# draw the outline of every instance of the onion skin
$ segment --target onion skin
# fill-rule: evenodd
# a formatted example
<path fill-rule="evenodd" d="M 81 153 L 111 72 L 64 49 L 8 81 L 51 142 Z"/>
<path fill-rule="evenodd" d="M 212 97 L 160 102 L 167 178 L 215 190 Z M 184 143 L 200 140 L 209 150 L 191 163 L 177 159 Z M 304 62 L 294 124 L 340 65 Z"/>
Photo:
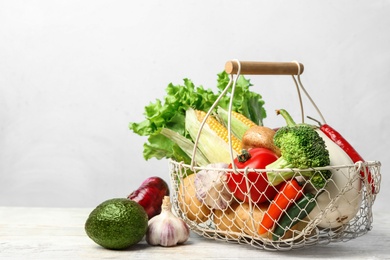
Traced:
<path fill-rule="evenodd" d="M 162 203 L 164 196 L 169 196 L 169 186 L 164 180 L 159 177 L 154 176 L 148 178 L 142 183 L 138 189 L 129 194 L 127 198 L 131 200 L 135 201 L 142 206 L 145 210 L 147 214 L 149 219 L 150 219 L 157 215 L 161 213 L 161 209 Z"/>

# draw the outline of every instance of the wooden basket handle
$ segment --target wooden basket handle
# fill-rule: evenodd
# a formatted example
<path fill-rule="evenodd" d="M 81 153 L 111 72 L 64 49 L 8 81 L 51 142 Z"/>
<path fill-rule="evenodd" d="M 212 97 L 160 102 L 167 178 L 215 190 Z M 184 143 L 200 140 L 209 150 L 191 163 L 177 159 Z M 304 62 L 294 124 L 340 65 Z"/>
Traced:
<path fill-rule="evenodd" d="M 239 61 L 241 67 L 240 74 L 251 75 L 299 75 L 303 73 L 304 69 L 303 64 L 295 62 L 269 62 L 247 61 Z M 225 65 L 225 71 L 229 74 L 237 74 L 239 66 L 238 62 L 234 60 L 230 60 Z"/>

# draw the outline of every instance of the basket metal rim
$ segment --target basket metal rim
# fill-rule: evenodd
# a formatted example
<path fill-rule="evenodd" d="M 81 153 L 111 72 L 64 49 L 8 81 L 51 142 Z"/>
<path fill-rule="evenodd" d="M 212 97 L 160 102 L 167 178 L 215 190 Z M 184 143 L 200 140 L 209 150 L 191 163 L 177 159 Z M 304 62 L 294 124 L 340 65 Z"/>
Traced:
<path fill-rule="evenodd" d="M 359 161 L 355 163 L 348 165 L 332 165 L 321 167 L 313 167 L 305 169 L 297 168 L 275 169 L 258 169 L 252 168 L 236 169 L 236 172 L 242 172 L 240 173 L 249 172 L 288 172 L 292 171 L 296 172 L 317 171 L 329 170 L 333 170 L 349 168 L 357 168 L 357 169 L 365 167 L 381 167 L 381 161 Z M 194 166 L 187 164 L 183 162 L 179 162 L 169 158 L 169 162 L 175 165 L 181 166 L 187 168 L 193 169 L 197 171 L 202 170 L 210 170 L 225 171 L 229 171 L 229 169 L 223 168 L 219 168 L 204 166 Z M 231 171 L 235 171 L 232 168 Z"/>

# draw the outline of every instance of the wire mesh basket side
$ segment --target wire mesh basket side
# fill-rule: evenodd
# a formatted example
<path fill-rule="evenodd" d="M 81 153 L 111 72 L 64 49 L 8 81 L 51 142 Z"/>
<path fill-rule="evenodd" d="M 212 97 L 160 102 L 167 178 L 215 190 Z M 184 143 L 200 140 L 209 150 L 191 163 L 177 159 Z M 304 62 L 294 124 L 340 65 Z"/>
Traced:
<path fill-rule="evenodd" d="M 375 186 L 379 190 L 380 178 L 380 162 L 368 162 L 356 165 L 342 166 L 351 174 L 358 176 L 356 180 L 352 179 L 343 187 L 339 187 L 340 191 L 321 212 L 314 216 L 309 216 L 301 220 L 292 228 L 286 231 L 281 239 L 275 239 L 270 231 L 266 236 L 257 234 L 259 221 L 267 206 L 260 206 L 251 201 L 245 202 L 237 200 L 233 195 L 228 200 L 228 206 L 223 209 L 212 208 L 197 198 L 194 180 L 199 172 L 205 169 L 200 167 L 193 167 L 170 160 L 170 174 L 173 193 L 173 206 L 174 212 L 188 224 L 192 231 L 206 238 L 233 243 L 245 244 L 254 247 L 269 250 L 288 250 L 320 244 L 326 244 L 332 242 L 347 241 L 363 235 L 372 228 L 372 208 L 376 195 L 372 194 L 371 185 L 365 178 L 359 177 L 362 167 L 370 171 L 375 181 Z M 345 222 L 341 219 L 342 223 L 336 227 L 320 225 L 326 215 L 334 211 L 338 199 L 343 197 L 351 188 L 354 181 L 358 181 L 361 185 L 359 192 L 359 201 L 356 214 Z M 214 198 L 219 191 L 213 194 Z"/>

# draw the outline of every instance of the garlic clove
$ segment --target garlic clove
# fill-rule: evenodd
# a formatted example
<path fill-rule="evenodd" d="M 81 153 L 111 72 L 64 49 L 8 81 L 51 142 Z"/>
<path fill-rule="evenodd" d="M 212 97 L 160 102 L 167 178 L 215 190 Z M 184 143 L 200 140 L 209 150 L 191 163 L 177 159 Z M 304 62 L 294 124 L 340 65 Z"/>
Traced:
<path fill-rule="evenodd" d="M 197 199 L 210 207 L 210 208 L 215 209 L 223 210 L 227 208 L 230 204 L 232 199 L 232 195 L 227 188 L 225 184 L 226 180 L 226 172 L 220 169 L 228 169 L 228 164 L 224 163 L 220 163 L 216 164 L 210 164 L 204 169 L 196 173 L 194 184 L 196 191 L 196 195 Z"/>
<path fill-rule="evenodd" d="M 223 210 L 227 209 L 227 208 L 231 203 L 232 199 L 232 195 L 226 188 L 223 181 L 225 179 L 226 175 L 224 174 L 217 183 L 215 183 L 213 187 L 208 190 L 208 194 L 206 195 L 204 199 L 204 203 L 214 209 Z"/>
<path fill-rule="evenodd" d="M 147 233 L 146 234 L 146 240 L 148 244 L 153 245 L 160 245 L 165 247 L 169 247 L 186 242 L 188 240 L 190 233 L 189 227 L 187 225 L 183 220 L 175 216 L 171 211 L 171 205 L 169 196 L 165 196 L 163 200 L 162 209 L 161 213 L 149 220 Z"/>

